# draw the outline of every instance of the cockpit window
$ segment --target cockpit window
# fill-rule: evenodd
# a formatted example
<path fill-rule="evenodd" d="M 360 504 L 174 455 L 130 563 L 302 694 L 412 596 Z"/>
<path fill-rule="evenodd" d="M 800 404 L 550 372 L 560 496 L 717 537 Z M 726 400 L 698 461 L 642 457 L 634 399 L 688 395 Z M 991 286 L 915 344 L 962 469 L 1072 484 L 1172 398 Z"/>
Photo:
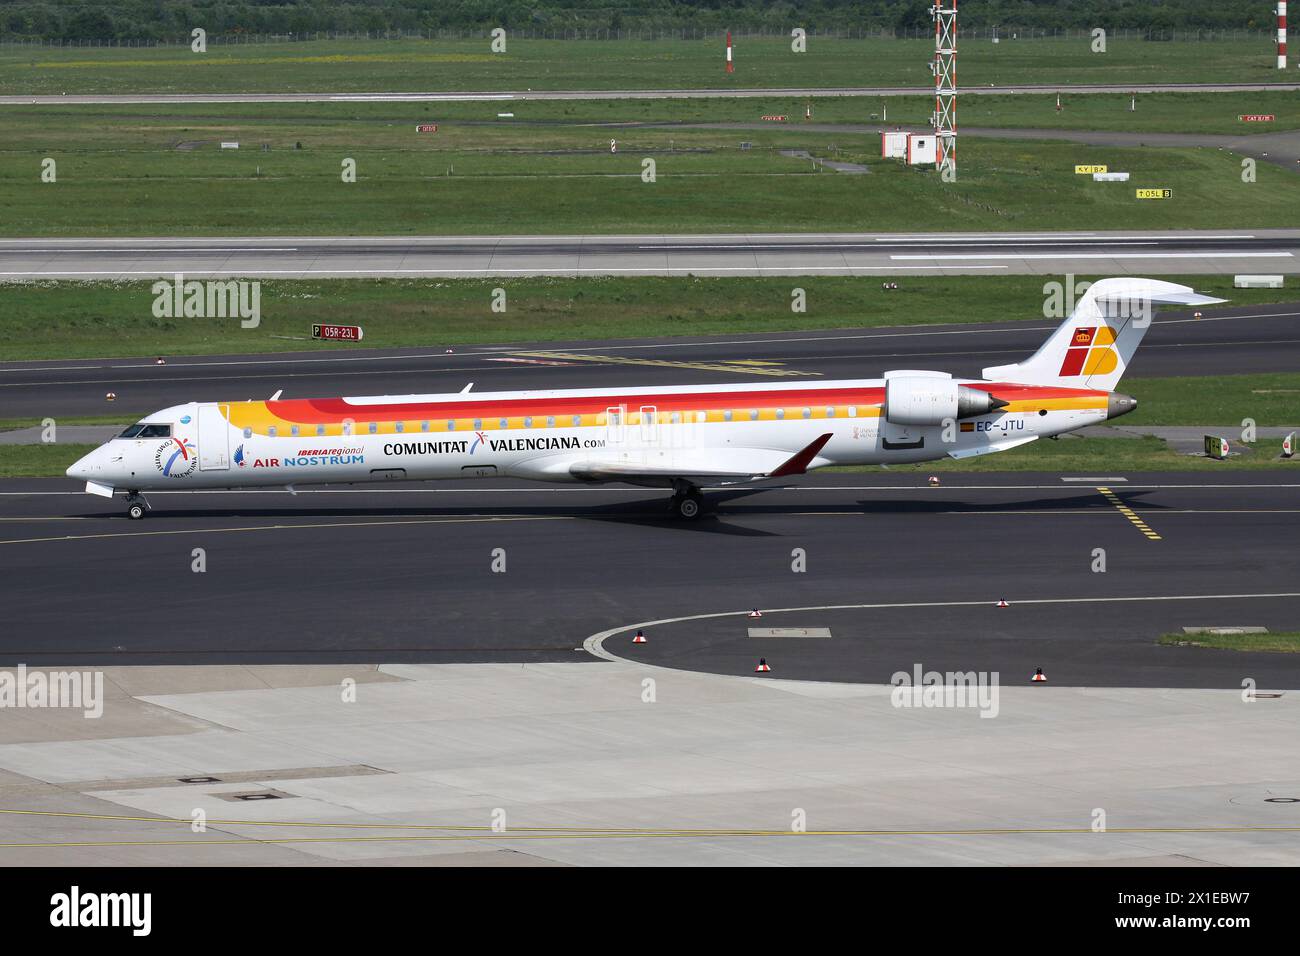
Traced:
<path fill-rule="evenodd" d="M 139 424 L 134 424 L 128 427 L 117 437 L 125 439 L 134 438 L 138 437 L 144 426 Z"/>
<path fill-rule="evenodd" d="M 143 426 L 141 431 L 137 437 L 144 439 L 159 438 L 171 438 L 171 424 L 147 424 Z"/>

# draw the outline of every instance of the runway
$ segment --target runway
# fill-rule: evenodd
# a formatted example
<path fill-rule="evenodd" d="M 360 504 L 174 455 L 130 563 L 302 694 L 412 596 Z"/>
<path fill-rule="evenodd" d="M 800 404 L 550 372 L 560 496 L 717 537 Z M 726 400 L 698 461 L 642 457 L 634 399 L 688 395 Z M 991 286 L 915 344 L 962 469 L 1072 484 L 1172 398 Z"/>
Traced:
<path fill-rule="evenodd" d="M 170 356 L 162 367 L 149 358 L 0 363 L 0 401 L 7 417 L 103 415 L 120 408 L 124 420 L 176 403 L 266 397 L 281 389 L 287 398 L 458 391 L 471 381 L 476 391 L 610 386 L 632 382 L 651 385 L 822 377 L 830 379 L 875 377 L 892 368 L 931 368 L 976 378 L 983 367 L 1014 361 L 1033 353 L 1060 321 L 1040 318 L 1016 322 L 896 327 L 633 340 L 527 343 L 458 347 L 449 355 L 440 347 L 394 350 L 350 349 L 258 355 Z M 1129 369 L 1134 378 L 1294 371 L 1300 367 L 1300 302 L 1216 309 L 1198 320 L 1185 310 L 1160 311 Z M 112 406 L 104 401 L 108 390 L 118 397 Z"/>
<path fill-rule="evenodd" d="M 1169 231 L 903 234 L 870 233 L 577 236 L 106 238 L 0 239 L 0 280 L 169 278 L 178 272 L 190 277 L 434 277 L 654 275 L 685 276 L 988 274 L 1295 273 L 1300 270 L 1300 229 L 1228 231 L 1186 230 Z"/>
<path fill-rule="evenodd" d="M 1181 474 L 1110 475 L 1088 475 L 953 475 L 939 488 L 926 487 L 921 474 L 873 472 L 810 475 L 791 487 L 714 491 L 715 514 L 693 524 L 669 520 L 663 496 L 644 489 L 544 486 L 508 481 L 284 491 L 152 494 L 153 514 L 140 524 L 122 517 L 120 504 L 82 495 L 72 481 L 0 481 L 0 570 L 7 592 L 0 664 L 58 665 L 518 661 L 595 661 L 583 642 L 601 631 L 671 618 L 777 608 L 874 605 L 865 609 L 772 615 L 773 626 L 829 626 L 830 640 L 753 640 L 743 616 L 649 627 L 650 644 L 633 647 L 626 632 L 605 647 L 624 657 L 698 671 L 747 675 L 765 655 L 781 677 L 881 683 L 918 661 L 940 669 L 998 671 L 1017 679 L 1042 666 L 1056 685 L 1238 688 L 1246 675 L 1269 687 L 1300 688 L 1300 657 L 1156 646 L 1157 636 L 1188 626 L 1244 624 L 1294 630 L 1300 606 L 1293 545 L 1300 528 L 1300 475 L 1264 473 L 1227 477 Z M 1160 536 L 1153 541 L 1120 512 L 1118 499 Z M 1097 548 L 1105 550 L 1106 571 L 1093 571 Z M 206 571 L 194 572 L 195 548 L 203 549 Z M 794 569 L 801 548 L 806 571 Z"/>
<path fill-rule="evenodd" d="M 348 93 L 314 92 L 130 94 L 0 95 L 0 105 L 113 105 L 146 104 L 356 102 L 476 102 L 549 100 L 693 99 L 730 98 L 864 96 L 912 96 L 933 91 L 912 86 L 898 87 L 721 88 L 703 89 L 615 90 L 535 90 L 447 92 L 360 92 Z M 1066 92 L 1078 93 L 1243 92 L 1289 91 L 1300 89 L 1300 84 L 1284 82 L 1258 83 L 1156 84 L 1021 85 L 962 88 L 962 95 L 992 95 Z"/>

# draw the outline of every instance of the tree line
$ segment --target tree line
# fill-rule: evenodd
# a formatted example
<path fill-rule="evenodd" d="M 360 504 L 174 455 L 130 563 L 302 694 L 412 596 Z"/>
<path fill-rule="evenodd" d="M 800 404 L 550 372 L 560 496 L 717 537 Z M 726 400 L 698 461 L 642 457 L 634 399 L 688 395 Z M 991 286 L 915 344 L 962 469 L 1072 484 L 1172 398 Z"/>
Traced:
<path fill-rule="evenodd" d="M 297 35 L 311 33 L 431 33 L 441 30 L 485 30 L 500 27 L 538 31 L 604 31 L 745 30 L 778 32 L 798 25 L 812 31 L 859 30 L 915 30 L 931 23 L 928 0 L 810 0 L 796 3 L 755 0 L 637 0 L 636 4 L 594 0 L 364 0 L 167 0 L 6 0 L 0 8 L 0 39 L 181 41 L 197 26 L 214 35 Z M 959 5 L 959 22 L 971 28 L 1124 29 L 1155 32 L 1170 31 L 1269 29 L 1275 23 L 1273 0 L 1090 0 L 967 0 Z"/>

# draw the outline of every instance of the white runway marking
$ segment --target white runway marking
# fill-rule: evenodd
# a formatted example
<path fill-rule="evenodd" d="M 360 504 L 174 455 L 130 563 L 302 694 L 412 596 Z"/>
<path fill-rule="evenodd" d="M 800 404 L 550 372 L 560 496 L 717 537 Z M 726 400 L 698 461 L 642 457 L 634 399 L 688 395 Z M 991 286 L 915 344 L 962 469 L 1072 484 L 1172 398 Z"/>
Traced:
<path fill-rule="evenodd" d="M 1056 605 L 1195 601 L 1251 600 L 1258 599 L 1300 598 L 1300 592 L 1276 592 L 1200 595 L 1177 595 L 1010 599 L 1010 605 Z M 597 657 L 611 661 L 638 664 L 645 667 L 663 670 L 681 670 L 648 663 L 635 658 L 618 656 L 604 648 L 604 642 L 610 637 L 636 630 L 685 622 L 732 617 L 747 618 L 750 610 L 733 610 L 637 622 L 612 628 L 590 636 L 583 641 L 583 649 Z M 804 613 L 822 611 L 948 608 L 959 607 L 994 607 L 997 602 L 989 600 L 972 601 L 910 602 L 814 606 L 762 609 L 764 615 L 783 613 Z M 755 678 L 720 674 L 734 679 L 751 681 Z"/>

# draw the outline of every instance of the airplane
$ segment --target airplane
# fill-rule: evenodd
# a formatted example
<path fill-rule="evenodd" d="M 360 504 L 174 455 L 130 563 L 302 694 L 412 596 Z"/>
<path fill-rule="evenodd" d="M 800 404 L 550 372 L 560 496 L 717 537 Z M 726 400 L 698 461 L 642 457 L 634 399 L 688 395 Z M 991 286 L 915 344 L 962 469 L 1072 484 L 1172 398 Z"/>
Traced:
<path fill-rule="evenodd" d="M 1108 278 L 1090 285 L 1068 317 L 1030 358 L 1020 363 L 986 368 L 978 381 L 929 370 L 891 370 L 879 379 L 472 393 L 469 386 L 459 393 L 296 399 L 185 403 L 150 414 L 66 469 L 69 477 L 86 482 L 86 492 L 110 498 L 124 491 L 129 519 L 143 519 L 150 506 L 143 493 L 154 490 L 242 488 L 438 479 L 508 477 L 553 482 L 620 483 L 672 489 L 672 510 L 681 519 L 695 519 L 704 508 L 702 488 L 780 480 L 832 465 L 892 465 L 997 453 L 1114 418 L 1136 409 L 1136 399 L 1114 390 L 1149 327 L 1154 305 L 1206 305 L 1222 302 L 1175 283 L 1139 278 Z"/>

